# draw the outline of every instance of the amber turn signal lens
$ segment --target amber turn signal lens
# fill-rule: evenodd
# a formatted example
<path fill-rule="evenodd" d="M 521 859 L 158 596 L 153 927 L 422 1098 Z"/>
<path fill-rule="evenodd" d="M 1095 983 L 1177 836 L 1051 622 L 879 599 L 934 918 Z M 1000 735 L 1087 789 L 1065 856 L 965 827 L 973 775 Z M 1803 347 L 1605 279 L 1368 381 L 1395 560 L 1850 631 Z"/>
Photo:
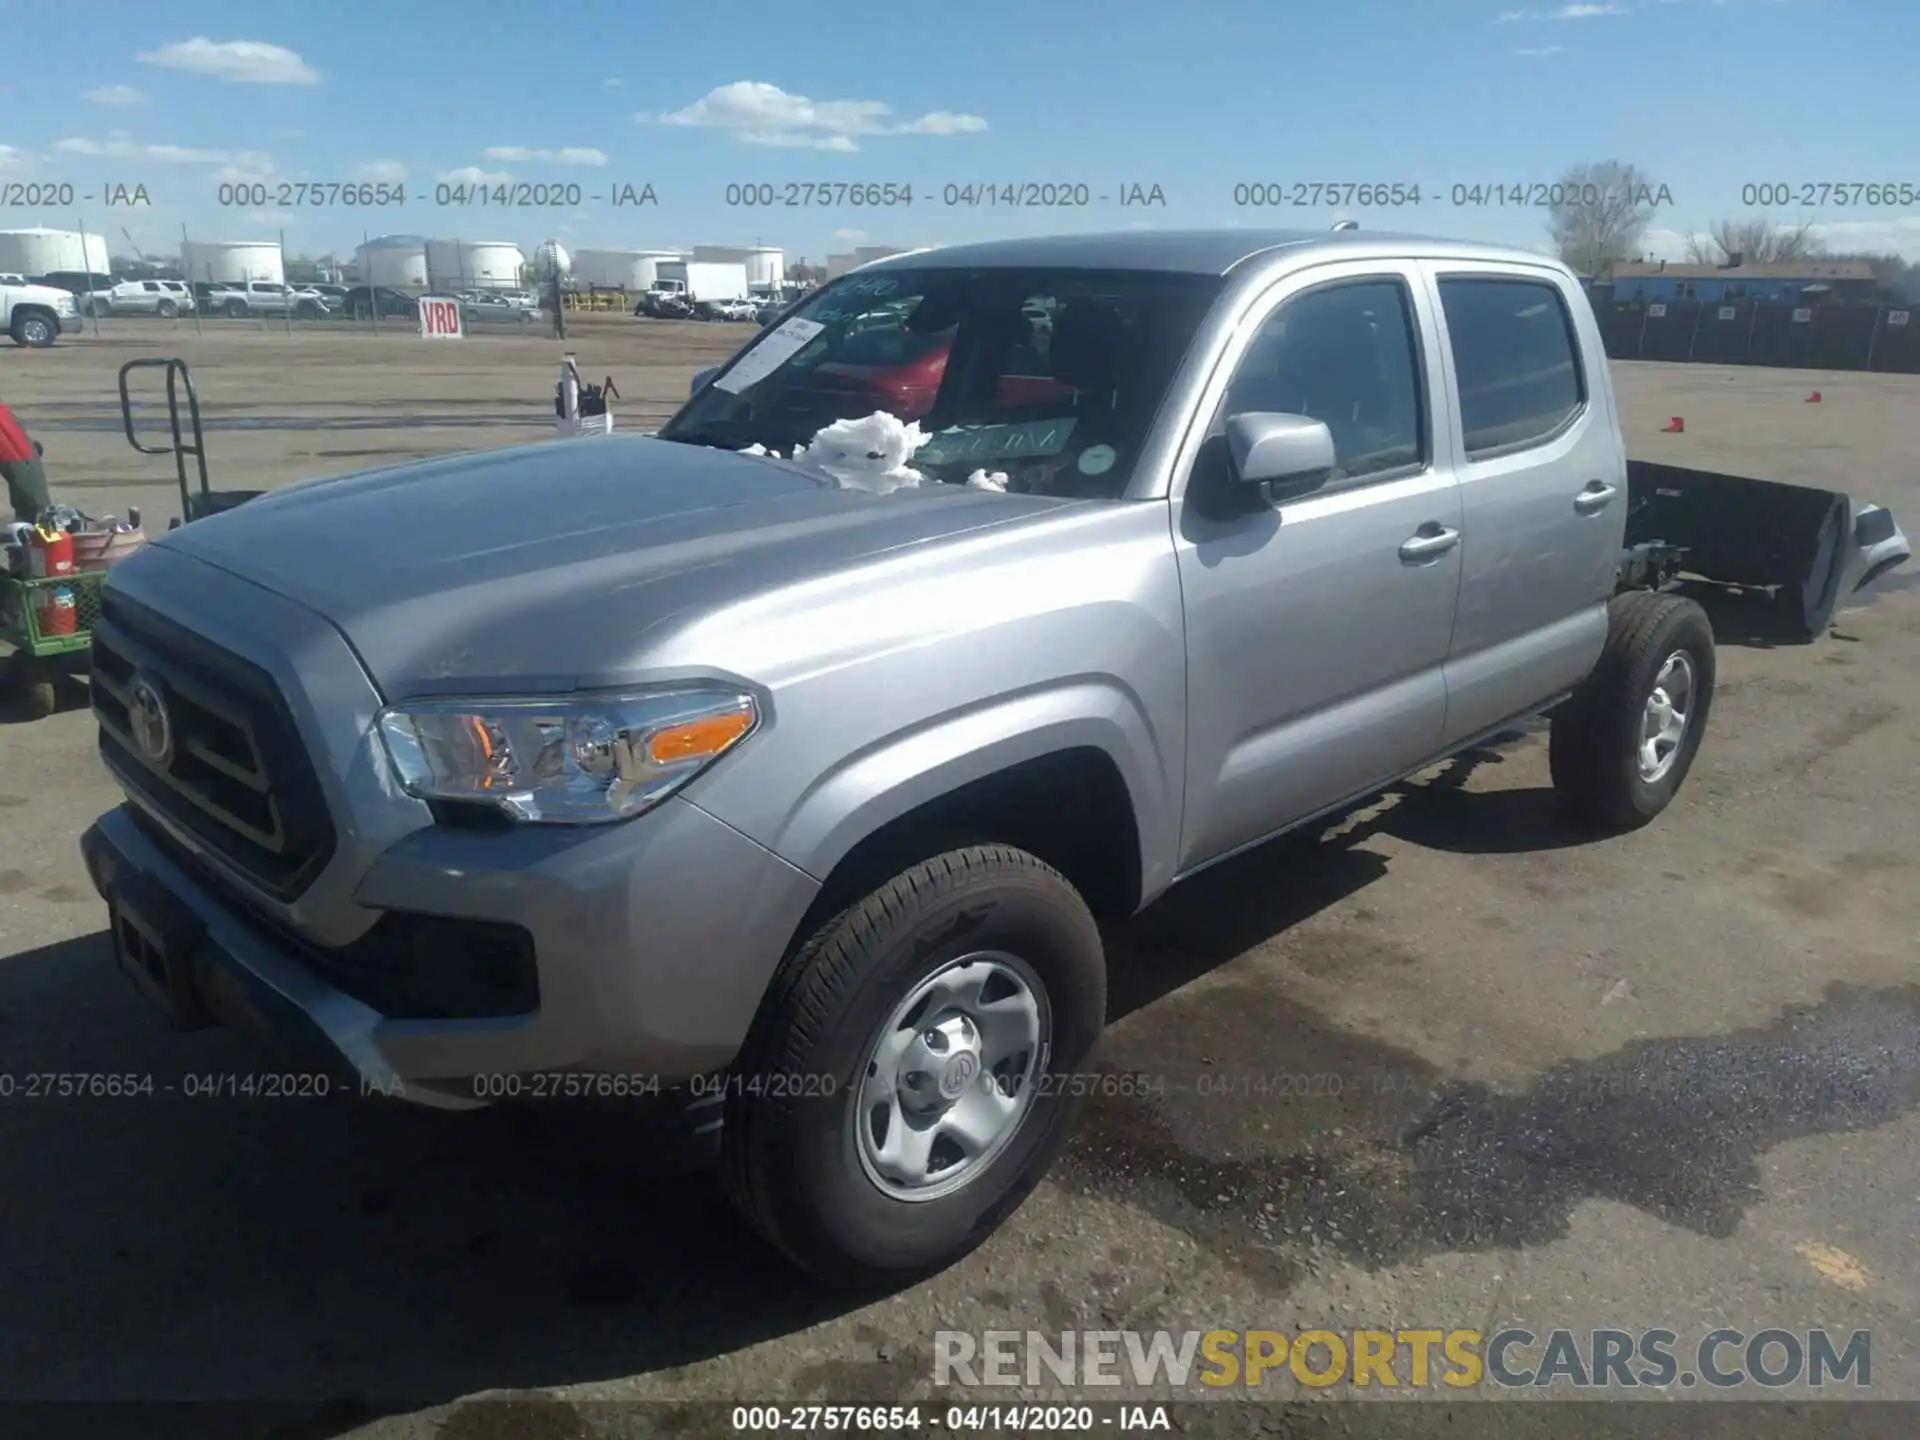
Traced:
<path fill-rule="evenodd" d="M 717 755 L 737 741 L 752 728 L 754 717 L 751 710 L 743 709 L 732 713 L 710 716 L 662 728 L 654 733 L 647 742 L 647 756 L 652 763 L 664 765 Z"/>

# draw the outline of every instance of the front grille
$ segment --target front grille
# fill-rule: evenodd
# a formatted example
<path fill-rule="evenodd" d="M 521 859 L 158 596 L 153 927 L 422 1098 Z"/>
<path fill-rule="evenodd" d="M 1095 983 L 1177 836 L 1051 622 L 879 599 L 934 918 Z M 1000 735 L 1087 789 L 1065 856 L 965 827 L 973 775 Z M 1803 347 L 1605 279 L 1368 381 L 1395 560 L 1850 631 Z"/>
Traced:
<path fill-rule="evenodd" d="M 265 671 L 109 589 L 93 631 L 91 655 L 93 705 L 103 760 L 140 803 L 163 815 L 277 900 L 297 898 L 332 855 L 336 839 L 321 788 L 280 690 Z M 156 699 L 165 714 L 168 744 L 155 749 L 156 727 L 142 720 L 140 699 Z"/>

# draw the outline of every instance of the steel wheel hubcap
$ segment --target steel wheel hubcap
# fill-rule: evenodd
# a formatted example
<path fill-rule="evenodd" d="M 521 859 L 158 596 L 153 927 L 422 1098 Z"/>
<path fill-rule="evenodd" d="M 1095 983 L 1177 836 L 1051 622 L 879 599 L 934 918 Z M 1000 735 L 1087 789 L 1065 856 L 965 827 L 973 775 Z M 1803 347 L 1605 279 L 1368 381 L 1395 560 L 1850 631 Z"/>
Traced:
<path fill-rule="evenodd" d="M 1663 662 L 1645 705 L 1637 759 L 1640 777 L 1647 783 L 1659 782 L 1672 769 L 1686 735 L 1694 703 L 1695 675 L 1691 658 L 1683 651 L 1675 651 Z"/>
<path fill-rule="evenodd" d="M 856 1146 L 868 1180 L 890 1197 L 910 1201 L 932 1200 L 956 1192 L 980 1174 L 1014 1137 L 1031 1106 L 1034 1081 L 1046 1062 L 1051 1014 L 1043 985 L 1024 961 L 1004 952 L 981 952 L 959 958 L 917 983 L 878 1033 L 859 1082 L 853 1116 Z"/>

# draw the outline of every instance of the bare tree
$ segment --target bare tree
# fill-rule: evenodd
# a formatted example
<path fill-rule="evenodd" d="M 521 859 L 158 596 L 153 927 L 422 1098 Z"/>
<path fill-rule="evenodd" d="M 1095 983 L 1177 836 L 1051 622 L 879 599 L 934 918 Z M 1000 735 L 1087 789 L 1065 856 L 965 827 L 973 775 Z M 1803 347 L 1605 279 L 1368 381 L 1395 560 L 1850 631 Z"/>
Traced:
<path fill-rule="evenodd" d="M 1688 258 L 1698 263 L 1720 265 L 1730 263 L 1737 255 L 1743 263 L 1786 263 L 1824 257 L 1825 250 L 1808 223 L 1786 228 L 1762 217 L 1739 222 L 1728 220 L 1718 221 L 1705 236 L 1695 235 L 1688 240 Z"/>
<path fill-rule="evenodd" d="M 1672 201 L 1669 191 L 1637 167 L 1619 160 L 1574 165 L 1560 178 L 1556 203 L 1549 211 L 1549 228 L 1560 258 L 1579 273 L 1597 280 L 1609 279 L 1614 266 L 1634 255 L 1659 206 Z"/>

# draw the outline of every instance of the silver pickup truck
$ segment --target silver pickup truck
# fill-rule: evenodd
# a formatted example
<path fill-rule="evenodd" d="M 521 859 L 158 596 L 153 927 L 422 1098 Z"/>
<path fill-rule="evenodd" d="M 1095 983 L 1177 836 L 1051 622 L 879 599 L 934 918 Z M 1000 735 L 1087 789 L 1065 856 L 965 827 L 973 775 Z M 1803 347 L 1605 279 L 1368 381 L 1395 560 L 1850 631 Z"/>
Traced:
<path fill-rule="evenodd" d="M 790 1258 L 824 1277 L 861 1283 L 927 1272 L 967 1252 L 1015 1208 L 1060 1151 L 1107 1007 L 1100 919 L 1129 916 L 1184 878 L 1550 709 L 1552 779 L 1574 817 L 1603 830 L 1643 825 L 1674 799 L 1701 744 L 1714 691 L 1715 641 L 1699 606 L 1661 588 L 1681 561 L 1661 535 L 1629 536 L 1630 508 L 1692 504 L 1677 473 L 1635 499 L 1600 334 L 1575 276 L 1537 253 L 1361 234 L 1139 233 L 974 245 L 888 258 L 814 292 L 761 332 L 653 437 L 571 440 L 454 457 L 286 488 L 175 530 L 113 571 L 91 652 L 101 754 L 127 795 L 84 839 L 124 972 L 177 1025 L 243 1025 L 335 1066 L 347 1085 L 449 1108 L 534 1096 L 661 1096 L 710 1136 L 738 1209 Z M 1888 516 L 1839 497 L 1808 512 L 1827 545 L 1814 602 L 1844 594 L 1903 545 Z"/>

